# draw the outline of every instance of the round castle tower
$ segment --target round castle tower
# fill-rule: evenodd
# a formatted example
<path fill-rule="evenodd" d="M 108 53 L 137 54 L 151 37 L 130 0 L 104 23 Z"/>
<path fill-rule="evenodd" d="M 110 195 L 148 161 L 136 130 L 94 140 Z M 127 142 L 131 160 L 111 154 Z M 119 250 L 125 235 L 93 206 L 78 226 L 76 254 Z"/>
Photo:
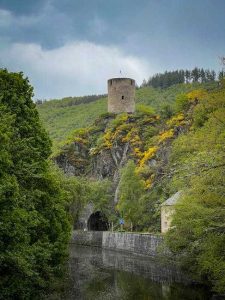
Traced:
<path fill-rule="evenodd" d="M 135 110 L 135 80 L 134 80 L 130 78 L 113 78 L 108 80 L 108 112 L 115 113 L 123 113 L 121 112 L 133 113 Z"/>

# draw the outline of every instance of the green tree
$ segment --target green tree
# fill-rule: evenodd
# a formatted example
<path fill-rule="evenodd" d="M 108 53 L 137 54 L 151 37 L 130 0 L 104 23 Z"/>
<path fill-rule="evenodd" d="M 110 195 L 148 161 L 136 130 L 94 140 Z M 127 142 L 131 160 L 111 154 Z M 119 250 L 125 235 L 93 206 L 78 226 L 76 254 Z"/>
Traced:
<path fill-rule="evenodd" d="M 28 79 L 24 78 L 22 73 L 11 73 L 6 70 L 0 70 L 0 174 L 0 263 L 1 267 L 0 274 L 0 283 L 1 297 L 5 299 L 28 299 L 38 297 L 39 293 L 49 291 L 56 275 L 62 276 L 62 266 L 67 253 L 67 247 L 70 234 L 70 225 L 68 215 L 66 211 L 66 195 L 60 187 L 59 181 L 48 160 L 51 150 L 51 143 L 45 131 L 41 125 L 35 105 L 32 100 L 33 90 L 29 83 Z"/>
<path fill-rule="evenodd" d="M 121 171 L 121 178 L 119 188 L 119 201 L 117 205 L 117 209 L 119 210 L 120 214 L 124 216 L 125 220 L 130 223 L 131 231 L 137 225 L 140 219 L 141 205 L 141 198 L 144 193 L 144 184 L 135 170 L 136 169 L 135 164 L 131 159 Z"/>
<path fill-rule="evenodd" d="M 167 241 L 170 249 L 176 253 L 180 254 L 180 259 L 183 266 L 195 276 L 198 278 L 204 279 L 211 283 L 216 291 L 223 293 L 225 292 L 225 255 L 224 251 L 225 237 L 225 198 L 224 193 L 225 179 L 225 150 L 225 89 L 220 89 L 210 93 L 208 98 L 198 104 L 195 109 L 193 117 L 195 126 L 191 132 L 186 135 L 180 136 L 174 143 L 172 152 L 170 170 L 176 167 L 176 171 L 173 176 L 173 180 L 169 182 L 169 186 L 176 190 L 183 190 L 183 196 L 181 200 L 177 205 L 173 221 L 173 228 L 168 232 Z M 199 124 L 199 111 L 204 117 Z"/>
<path fill-rule="evenodd" d="M 193 81 L 194 82 L 198 82 L 198 81 L 200 77 L 200 71 L 196 66 L 191 72 L 191 77 Z"/>
<path fill-rule="evenodd" d="M 185 83 L 189 83 L 191 79 L 191 72 L 188 70 L 186 70 L 185 73 Z"/>
<path fill-rule="evenodd" d="M 219 81 L 223 80 L 223 79 L 225 75 L 224 71 L 223 70 L 219 72 L 218 77 Z"/>

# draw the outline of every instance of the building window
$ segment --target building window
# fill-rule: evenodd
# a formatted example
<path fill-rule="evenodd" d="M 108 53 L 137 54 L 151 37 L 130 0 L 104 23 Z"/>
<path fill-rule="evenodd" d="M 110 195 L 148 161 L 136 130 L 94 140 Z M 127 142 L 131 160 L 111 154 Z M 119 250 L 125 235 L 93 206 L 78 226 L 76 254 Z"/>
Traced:
<path fill-rule="evenodd" d="M 122 96 L 122 101 L 124 98 L 124 96 Z"/>
<path fill-rule="evenodd" d="M 110 85 L 112 85 L 112 80 L 110 80 Z"/>
<path fill-rule="evenodd" d="M 131 79 L 131 85 L 133 85 L 133 81 Z"/>

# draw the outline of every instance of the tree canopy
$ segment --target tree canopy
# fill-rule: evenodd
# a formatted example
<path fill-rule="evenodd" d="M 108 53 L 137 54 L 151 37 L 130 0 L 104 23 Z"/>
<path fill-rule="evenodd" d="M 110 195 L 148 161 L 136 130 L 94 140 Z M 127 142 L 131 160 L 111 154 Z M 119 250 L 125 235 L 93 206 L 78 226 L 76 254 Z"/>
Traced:
<path fill-rule="evenodd" d="M 179 254 L 183 267 L 192 272 L 195 277 L 208 280 L 216 291 L 224 293 L 225 281 L 225 254 L 224 250 L 225 240 L 225 193 L 224 195 L 225 180 L 225 89 L 222 87 L 217 90 L 208 94 L 195 108 L 193 114 L 193 125 L 192 129 L 189 133 L 182 135 L 174 142 L 171 157 L 171 163 L 170 168 L 176 171 L 168 185 L 176 190 L 183 189 L 183 196 L 176 206 L 176 212 L 174 216 L 172 229 L 168 232 L 167 241 L 172 251 Z"/>
<path fill-rule="evenodd" d="M 1 294 L 4 299 L 33 299 L 42 292 L 50 289 L 56 275 L 60 276 L 63 261 L 67 253 L 67 246 L 70 233 L 70 224 L 66 209 L 66 195 L 60 187 L 59 180 L 47 159 L 51 153 L 51 142 L 46 132 L 40 123 L 38 113 L 32 100 L 33 90 L 27 78 L 24 78 L 22 73 L 11 73 L 6 70 L 0 70 L 0 199 L 0 263 L 1 267 L 0 274 L 0 284 Z"/>

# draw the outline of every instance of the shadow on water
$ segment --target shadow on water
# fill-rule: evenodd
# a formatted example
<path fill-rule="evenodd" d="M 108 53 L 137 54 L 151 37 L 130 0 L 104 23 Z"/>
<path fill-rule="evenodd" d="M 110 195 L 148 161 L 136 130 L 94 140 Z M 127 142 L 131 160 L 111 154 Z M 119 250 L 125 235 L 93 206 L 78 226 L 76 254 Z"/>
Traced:
<path fill-rule="evenodd" d="M 60 298 L 67 300 L 73 299 L 80 300 L 107 300 L 111 299 L 116 300 L 179 300 L 206 300 L 211 299 L 210 294 L 202 287 L 191 285 L 190 281 L 181 274 L 177 269 L 172 266 L 166 266 L 154 259 L 118 252 L 96 248 L 71 245 L 71 254 L 69 267 L 70 277 L 69 288 L 66 293 Z"/>

